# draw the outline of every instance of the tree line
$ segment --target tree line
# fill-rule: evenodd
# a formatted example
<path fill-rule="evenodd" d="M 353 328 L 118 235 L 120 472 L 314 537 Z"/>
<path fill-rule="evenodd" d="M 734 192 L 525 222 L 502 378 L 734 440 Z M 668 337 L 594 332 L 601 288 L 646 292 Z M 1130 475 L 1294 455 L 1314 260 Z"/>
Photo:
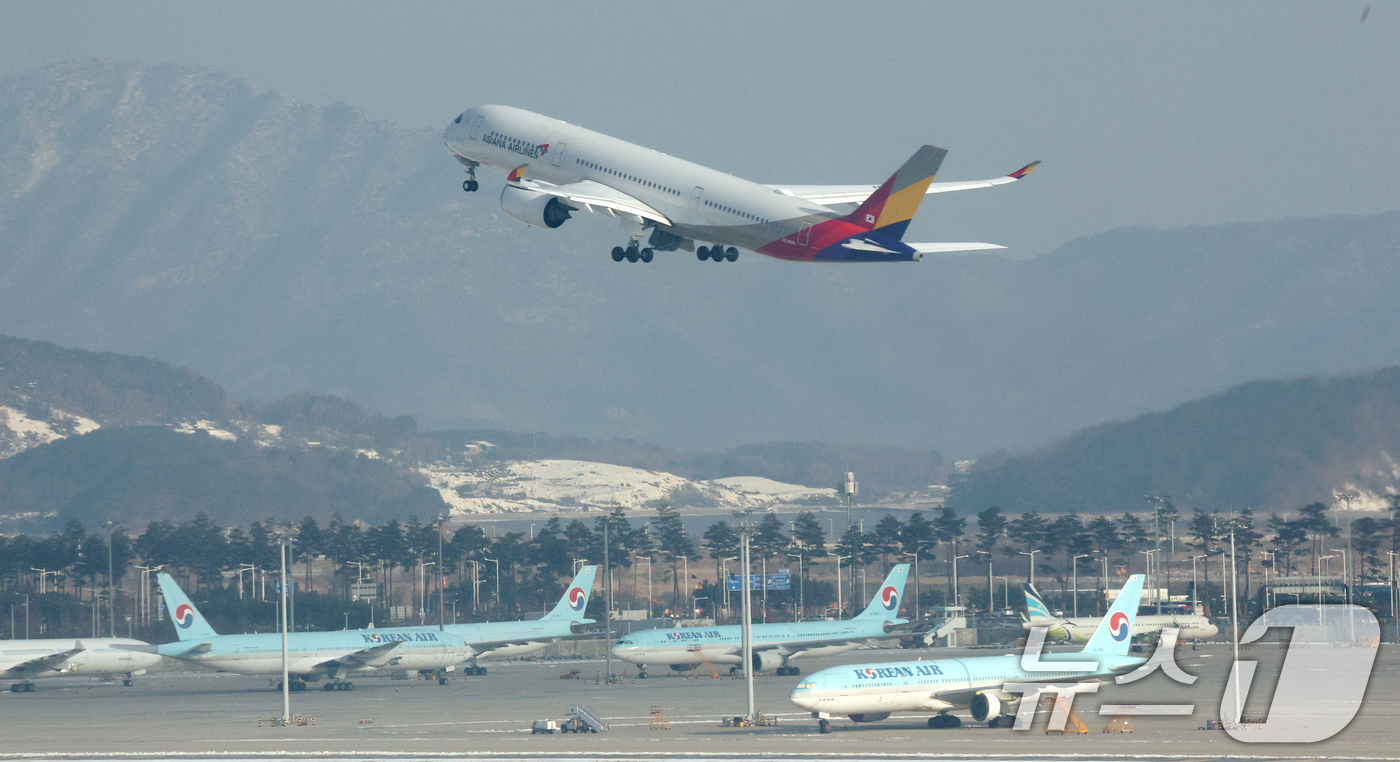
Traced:
<path fill-rule="evenodd" d="M 137 535 L 115 525 L 91 531 L 76 520 L 48 537 L 0 536 L 0 592 L 90 599 L 106 588 L 109 561 L 119 590 L 133 570 L 159 568 L 174 575 L 193 595 L 230 596 L 236 585 L 241 599 L 266 598 L 253 580 L 277 571 L 280 545 L 287 542 L 293 574 L 303 592 L 348 602 L 369 581 L 376 593 L 372 609 L 356 615 L 384 617 L 390 605 L 424 606 L 436 618 L 439 585 L 455 619 L 511 618 L 550 607 L 581 564 L 610 562 L 618 609 L 652 596 L 649 604 L 678 617 L 721 614 L 723 576 L 737 573 L 741 528 L 721 519 L 693 537 L 676 508 L 662 505 L 644 516 L 629 516 L 620 508 L 592 519 L 552 517 L 530 532 L 499 532 L 492 526 L 470 523 L 442 531 L 437 521 L 391 519 L 376 525 L 336 517 L 323 526 L 310 515 L 292 523 L 274 519 L 225 528 L 203 513 L 181 523 L 153 521 Z M 847 584 L 849 609 L 863 607 L 868 590 L 857 587 L 857 575 L 873 567 L 878 574 L 897 562 L 919 562 L 914 596 L 926 605 L 953 603 L 953 559 L 961 559 L 958 578 L 971 581 L 956 603 L 980 606 L 991 598 L 987 575 L 1026 578 L 1033 558 L 1038 581 L 1058 580 L 1062 589 L 1073 574 L 1103 590 L 1109 576 L 1143 568 L 1147 552 L 1172 553 L 1179 575 L 1185 555 L 1203 559 L 1201 597 L 1211 604 L 1211 561 L 1227 553 L 1232 530 L 1236 554 L 1280 574 L 1317 573 L 1332 541 L 1342 535 L 1341 519 L 1322 502 L 1301 507 L 1294 515 L 1272 515 L 1260 524 L 1249 509 L 1230 514 L 1196 508 L 1184 516 L 1164 497 L 1147 514 L 1083 517 L 1071 512 L 1050 518 L 1031 510 L 1012 517 L 993 505 L 968 520 L 948 508 L 882 517 L 867 531 L 863 523 L 853 524 L 832 541 L 814 512 L 799 512 L 789 522 L 765 512 L 750 526 L 753 570 L 796 567 L 794 590 L 764 597 L 788 616 L 811 616 L 837 599 L 833 584 Z M 1351 520 L 1353 567 L 1360 578 L 1385 579 L 1389 569 L 1385 551 L 1400 552 L 1400 496 L 1393 496 L 1387 515 L 1364 515 Z M 641 590 L 640 565 L 662 585 L 662 593 Z M 601 614 L 601 594 L 594 594 L 589 610 Z M 130 591 L 114 606 L 135 606 Z M 1251 565 L 1244 563 L 1247 591 Z M 241 595 L 245 581 L 254 591 Z"/>

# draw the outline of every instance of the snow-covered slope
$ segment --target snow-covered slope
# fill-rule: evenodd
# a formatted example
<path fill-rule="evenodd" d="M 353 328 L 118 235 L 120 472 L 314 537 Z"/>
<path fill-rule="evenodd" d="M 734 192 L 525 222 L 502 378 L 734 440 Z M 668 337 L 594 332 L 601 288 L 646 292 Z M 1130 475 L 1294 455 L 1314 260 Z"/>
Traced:
<path fill-rule="evenodd" d="M 444 467 L 428 467 L 422 471 L 455 513 L 556 512 L 645 508 L 666 503 L 682 508 L 709 508 L 727 509 L 757 508 L 796 502 L 827 502 L 836 500 L 835 490 L 806 488 L 756 477 L 734 477 L 711 481 L 693 481 L 668 473 L 607 464 L 570 460 L 519 461 L 469 470 Z"/>
<path fill-rule="evenodd" d="M 0 406 L 0 458 L 7 458 L 29 449 L 73 435 L 82 435 L 98 429 L 100 424 L 90 419 L 51 408 L 47 417 L 40 419 L 32 418 L 14 407 Z"/>

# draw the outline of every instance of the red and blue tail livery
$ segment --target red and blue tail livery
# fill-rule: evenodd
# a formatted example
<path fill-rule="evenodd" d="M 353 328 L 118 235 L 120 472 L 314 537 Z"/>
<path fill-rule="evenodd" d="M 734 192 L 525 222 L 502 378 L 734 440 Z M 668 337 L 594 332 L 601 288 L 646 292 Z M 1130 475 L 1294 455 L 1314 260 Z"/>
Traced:
<path fill-rule="evenodd" d="M 539 228 L 556 229 L 580 210 L 620 218 L 631 233 L 629 242 L 612 250 L 613 261 L 651 262 L 657 252 L 693 251 L 699 260 L 736 261 L 740 248 L 784 260 L 812 262 L 916 262 L 926 254 L 1001 249 L 997 244 L 969 242 L 911 243 L 903 241 L 910 223 L 927 195 L 1003 185 L 1022 179 L 1040 163 L 1035 161 L 1012 173 L 986 180 L 939 182 L 934 181 L 948 151 L 925 144 L 881 185 L 762 185 L 548 117 L 507 106 L 478 106 L 461 113 L 443 134 L 447 149 L 469 174 L 462 188 L 471 193 L 480 188 L 475 171 L 485 165 L 508 173 L 500 198 L 501 210 L 518 221 Z"/>

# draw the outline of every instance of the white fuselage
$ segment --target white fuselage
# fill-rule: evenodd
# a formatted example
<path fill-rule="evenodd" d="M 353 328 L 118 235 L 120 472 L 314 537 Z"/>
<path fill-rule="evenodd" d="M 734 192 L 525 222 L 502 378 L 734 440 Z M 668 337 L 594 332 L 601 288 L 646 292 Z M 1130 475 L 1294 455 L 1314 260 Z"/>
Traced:
<path fill-rule="evenodd" d="M 482 164 L 507 172 L 528 164 L 525 177 L 559 186 L 593 180 L 637 199 L 664 215 L 671 223 L 660 228 L 688 239 L 717 242 L 781 256 L 797 256 L 808 242 L 794 237 L 814 223 L 840 215 L 816 203 L 735 176 L 536 113 L 505 106 L 479 106 L 468 110 L 448 128 L 443 138 L 450 152 L 461 160 Z"/>
<path fill-rule="evenodd" d="M 819 714 L 844 715 L 877 715 L 898 712 L 941 712 L 955 707 L 953 702 L 939 698 L 939 694 L 998 691 L 1008 682 L 1076 682 L 1112 674 L 1145 661 L 1138 657 L 1101 658 L 1093 671 L 1058 670 L 1027 672 L 1021 668 L 1021 654 L 999 656 L 851 665 L 826 669 L 807 676 L 791 693 L 790 700 L 798 706 Z M 1077 653 L 1058 655 L 1085 662 L 1085 655 Z"/>
<path fill-rule="evenodd" d="M 124 638 L 59 638 L 59 639 L 0 640 L 0 662 L 5 668 L 0 670 L 0 678 L 17 679 L 30 679 L 63 675 L 116 675 L 140 673 L 159 662 L 161 657 L 155 653 L 123 649 L 115 646 L 130 646 L 150 649 L 150 645 L 142 641 Z M 36 670 L 24 666 L 26 662 L 76 649 L 82 649 L 59 663 L 47 665 Z"/>
<path fill-rule="evenodd" d="M 293 675 L 338 677 L 383 669 L 404 670 L 440 670 L 466 660 L 471 656 L 461 639 L 450 635 L 442 636 L 432 627 L 410 632 L 377 632 L 373 630 L 291 634 L 288 638 L 288 672 Z M 161 651 L 181 659 L 217 670 L 254 675 L 278 675 L 282 669 L 282 641 L 279 633 L 218 636 L 200 641 L 184 641 L 162 645 Z M 334 665 L 329 662 L 351 656 L 357 652 L 388 641 L 391 636 L 399 643 L 395 647 L 375 656 L 363 664 Z M 207 652 L 187 651 L 206 642 L 210 647 Z"/>
<path fill-rule="evenodd" d="M 1134 620 L 1131 633 L 1134 637 L 1146 635 L 1174 627 L 1179 629 L 1178 640 L 1196 640 L 1210 638 L 1218 633 L 1218 628 L 1205 617 L 1198 615 L 1139 615 Z M 1047 635 L 1052 638 L 1068 639 L 1073 642 L 1087 642 L 1103 619 L 1096 617 L 1046 619 L 1036 618 L 1023 622 L 1023 629 L 1042 626 L 1048 628 Z"/>
<path fill-rule="evenodd" d="M 612 656 L 639 665 L 699 666 L 706 663 L 728 665 L 742 664 L 741 645 L 741 625 L 644 630 L 623 637 L 612 649 Z M 785 660 L 801 656 L 816 656 L 840 653 L 853 649 L 869 640 L 887 637 L 884 621 L 872 618 L 821 622 L 752 624 L 752 643 L 756 654 L 771 652 Z"/>

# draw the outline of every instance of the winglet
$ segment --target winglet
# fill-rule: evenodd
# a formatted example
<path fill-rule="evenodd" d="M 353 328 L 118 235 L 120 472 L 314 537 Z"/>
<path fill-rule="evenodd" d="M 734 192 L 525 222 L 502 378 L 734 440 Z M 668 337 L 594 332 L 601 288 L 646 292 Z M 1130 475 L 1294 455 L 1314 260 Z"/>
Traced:
<path fill-rule="evenodd" d="M 1015 179 L 1020 179 L 1026 176 L 1038 166 L 1041 162 L 1039 159 L 1009 174 L 1008 177 Z"/>
<path fill-rule="evenodd" d="M 514 183 L 521 180 L 525 171 L 528 167 L 528 164 L 522 164 L 510 172 L 507 178 L 508 182 Z"/>

